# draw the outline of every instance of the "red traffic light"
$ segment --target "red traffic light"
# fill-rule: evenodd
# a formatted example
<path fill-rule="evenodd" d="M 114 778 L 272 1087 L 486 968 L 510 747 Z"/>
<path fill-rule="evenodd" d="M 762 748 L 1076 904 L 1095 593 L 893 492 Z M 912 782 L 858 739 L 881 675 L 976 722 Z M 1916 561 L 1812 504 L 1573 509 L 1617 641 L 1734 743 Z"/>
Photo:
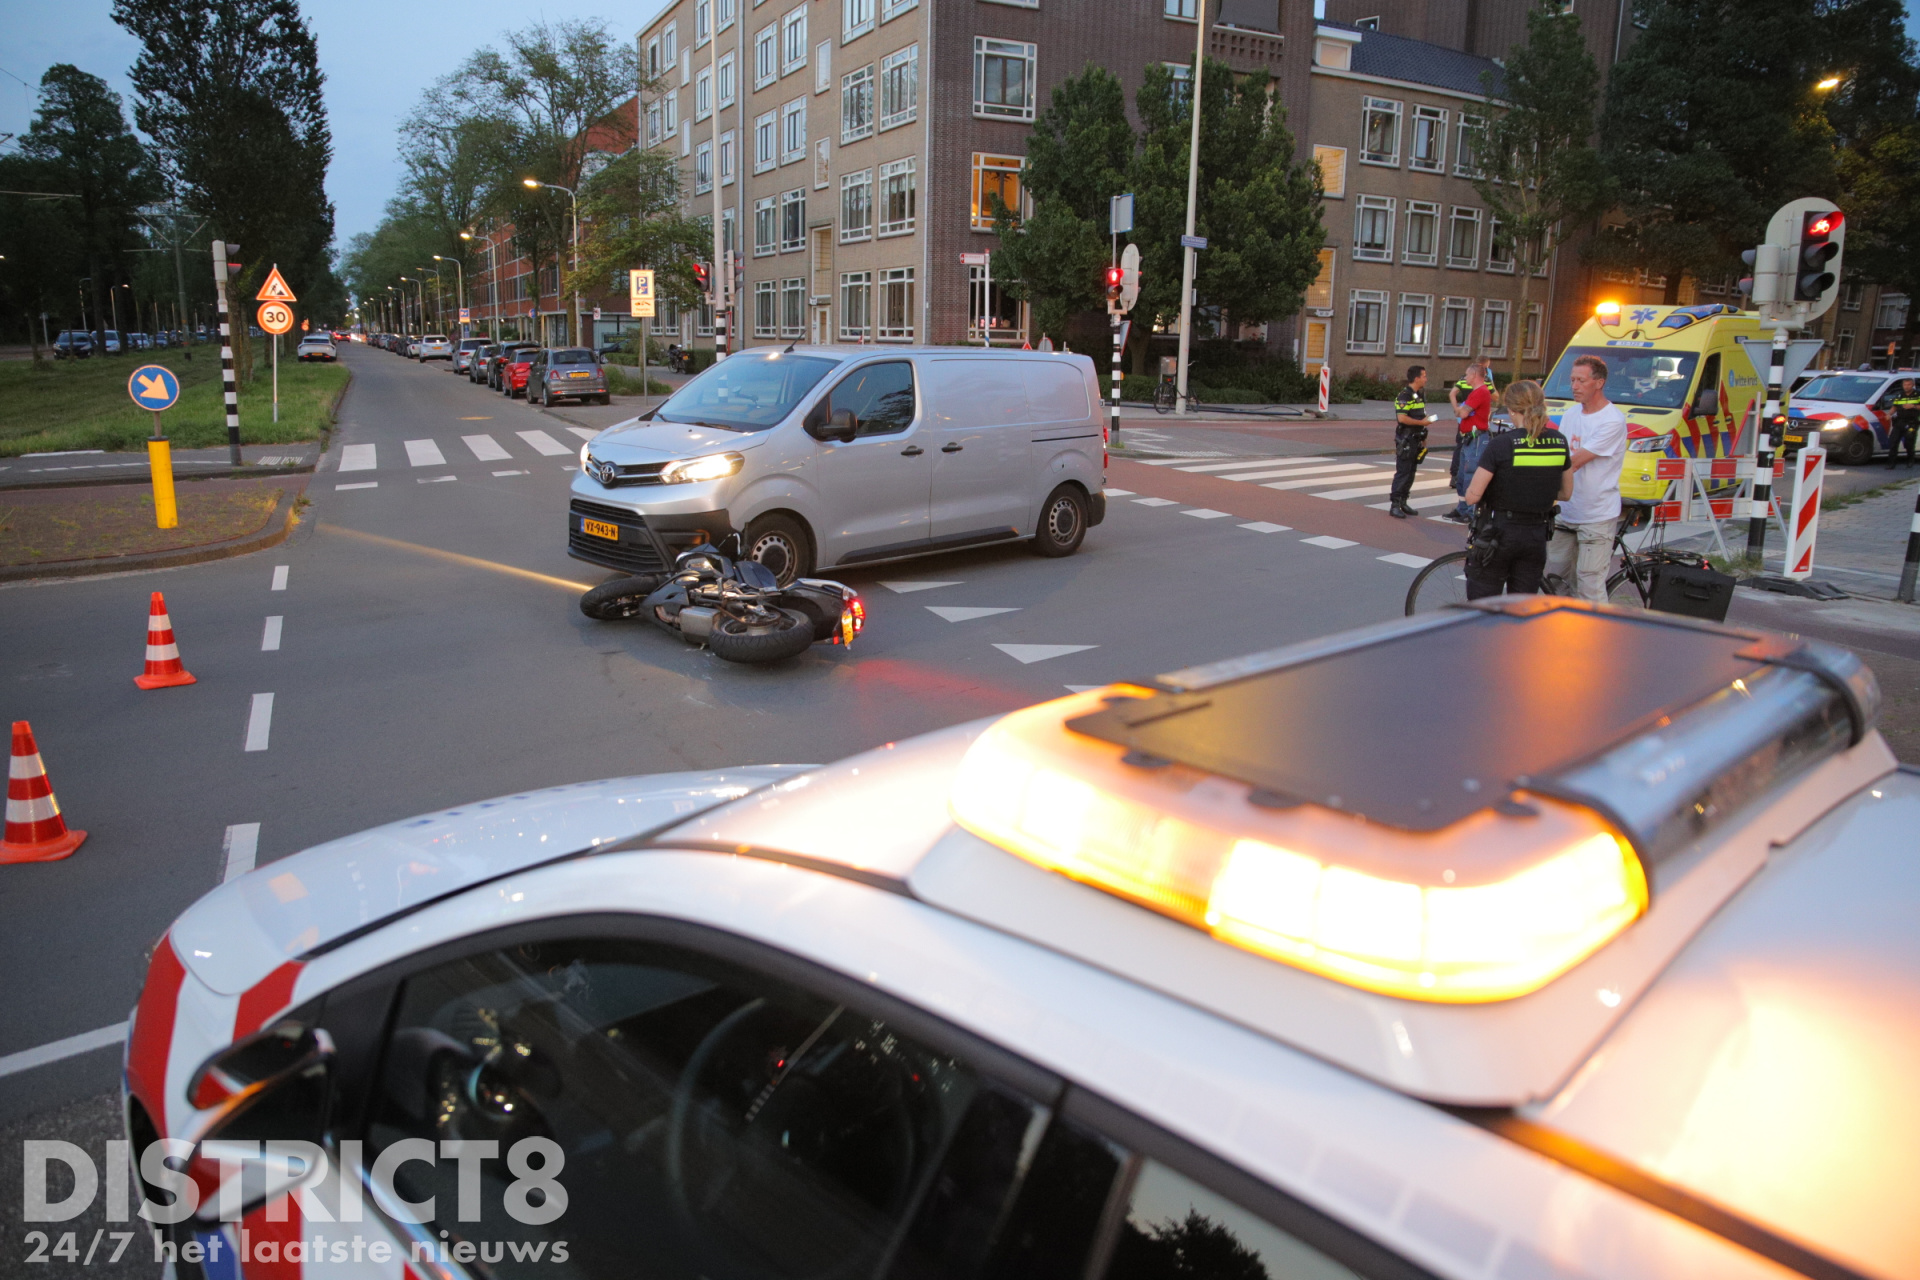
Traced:
<path fill-rule="evenodd" d="M 1108 288 L 1117 288 L 1121 285 L 1123 278 L 1123 271 L 1121 267 L 1114 266 L 1106 269 L 1105 274 L 1105 282 Z"/>
<path fill-rule="evenodd" d="M 694 273 L 701 284 L 705 284 L 708 280 L 709 272 L 706 264 L 696 262 L 693 266 Z"/>
<path fill-rule="evenodd" d="M 1816 236 L 1830 236 L 1841 227 L 1844 221 L 1844 214 L 1840 211 L 1835 210 L 1812 218 L 1807 225 L 1806 234 Z"/>

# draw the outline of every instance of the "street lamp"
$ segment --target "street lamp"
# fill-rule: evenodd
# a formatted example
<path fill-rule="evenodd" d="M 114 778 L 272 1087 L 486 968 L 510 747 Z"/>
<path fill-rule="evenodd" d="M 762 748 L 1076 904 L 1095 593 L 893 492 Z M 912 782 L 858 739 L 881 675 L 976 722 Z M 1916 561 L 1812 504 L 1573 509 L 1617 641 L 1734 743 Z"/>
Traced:
<path fill-rule="evenodd" d="M 417 292 L 416 320 L 419 328 L 418 337 L 425 337 L 424 316 L 424 282 L 418 279 L 400 276 L 401 282 L 415 283 Z"/>
<path fill-rule="evenodd" d="M 577 277 L 578 270 L 579 227 L 577 194 L 572 188 L 527 177 L 522 180 L 526 187 L 533 190 L 548 188 L 567 192 L 572 202 L 572 268 Z M 573 320 L 571 341 L 579 343 L 580 315 L 580 298 L 577 290 L 573 296 Z"/>
<path fill-rule="evenodd" d="M 436 262 L 451 261 L 456 268 L 457 284 L 458 309 L 463 310 L 467 308 L 467 297 L 464 286 L 464 271 L 458 259 L 446 259 L 439 255 L 433 255 Z M 462 319 L 460 337 L 465 339 L 469 336 L 467 322 Z M 461 232 L 462 236 L 466 237 L 469 233 Z"/>
<path fill-rule="evenodd" d="M 442 280 L 437 260 L 439 255 L 435 255 L 436 261 L 436 266 L 432 268 L 414 268 L 418 271 L 423 272 L 433 270 L 436 276 L 436 327 L 444 328 Z"/>
<path fill-rule="evenodd" d="M 1843 81 L 1842 77 L 1835 76 L 1825 78 L 1816 83 L 1815 89 L 1819 91 L 1829 91 L 1838 87 Z"/>

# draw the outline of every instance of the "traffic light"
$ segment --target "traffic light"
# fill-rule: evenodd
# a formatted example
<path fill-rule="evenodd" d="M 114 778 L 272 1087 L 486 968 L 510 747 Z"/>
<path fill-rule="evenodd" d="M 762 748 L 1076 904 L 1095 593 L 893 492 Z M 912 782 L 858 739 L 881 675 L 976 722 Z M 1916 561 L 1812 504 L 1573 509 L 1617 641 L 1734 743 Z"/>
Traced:
<path fill-rule="evenodd" d="M 1803 213 L 1800 237 L 1793 265 L 1793 301 L 1820 302 L 1837 287 L 1840 268 L 1839 260 L 1844 242 L 1844 214 L 1838 210 L 1811 210 Z"/>
<path fill-rule="evenodd" d="M 694 273 L 703 295 L 710 305 L 712 300 L 711 293 L 709 266 L 702 262 L 694 262 L 693 267 Z"/>
<path fill-rule="evenodd" d="M 1105 269 L 1104 277 L 1106 300 L 1110 311 L 1119 311 L 1121 305 L 1125 273 L 1120 266 L 1111 266 Z"/>
<path fill-rule="evenodd" d="M 1770 243 L 1742 252 L 1742 261 L 1752 269 L 1752 274 L 1738 280 L 1737 289 L 1755 308 L 1778 301 L 1778 267 L 1779 247 Z"/>

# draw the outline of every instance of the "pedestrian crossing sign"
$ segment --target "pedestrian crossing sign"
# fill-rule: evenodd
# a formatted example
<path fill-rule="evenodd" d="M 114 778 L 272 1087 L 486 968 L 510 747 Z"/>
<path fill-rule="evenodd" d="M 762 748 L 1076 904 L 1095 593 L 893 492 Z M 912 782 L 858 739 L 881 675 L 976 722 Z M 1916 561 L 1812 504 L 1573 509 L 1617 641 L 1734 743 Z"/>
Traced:
<path fill-rule="evenodd" d="M 630 287 L 630 314 L 638 318 L 655 316 L 655 272 L 649 269 L 633 269 L 629 271 Z"/>
<path fill-rule="evenodd" d="M 256 297 L 257 302 L 281 302 L 290 303 L 298 300 L 276 267 L 270 268 L 270 273 Z"/>

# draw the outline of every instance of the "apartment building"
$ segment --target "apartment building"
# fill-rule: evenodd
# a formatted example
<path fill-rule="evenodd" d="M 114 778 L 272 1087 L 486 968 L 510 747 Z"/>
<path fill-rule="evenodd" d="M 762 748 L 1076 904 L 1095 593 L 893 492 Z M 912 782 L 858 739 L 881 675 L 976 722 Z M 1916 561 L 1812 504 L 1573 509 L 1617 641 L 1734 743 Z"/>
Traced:
<path fill-rule="evenodd" d="M 642 64 L 658 87 L 643 100 L 641 145 L 671 149 L 682 158 L 688 213 L 711 217 L 717 184 L 725 244 L 738 255 L 736 345 L 794 341 L 952 344 L 1027 337 L 1027 316 L 992 280 L 992 195 L 1024 209 L 1020 172 L 1032 123 L 1057 83 L 1097 62 L 1122 78 L 1130 104 L 1149 63 L 1190 64 L 1197 34 L 1196 0 L 676 0 L 637 35 Z M 1304 110 L 1306 41 L 1284 42 L 1281 29 L 1311 30 L 1312 0 L 1217 0 L 1209 6 L 1208 53 L 1241 71 L 1265 69 L 1302 91 L 1294 111 Z M 714 317 L 705 311 L 656 316 L 654 333 L 706 346 L 714 340 Z"/>

